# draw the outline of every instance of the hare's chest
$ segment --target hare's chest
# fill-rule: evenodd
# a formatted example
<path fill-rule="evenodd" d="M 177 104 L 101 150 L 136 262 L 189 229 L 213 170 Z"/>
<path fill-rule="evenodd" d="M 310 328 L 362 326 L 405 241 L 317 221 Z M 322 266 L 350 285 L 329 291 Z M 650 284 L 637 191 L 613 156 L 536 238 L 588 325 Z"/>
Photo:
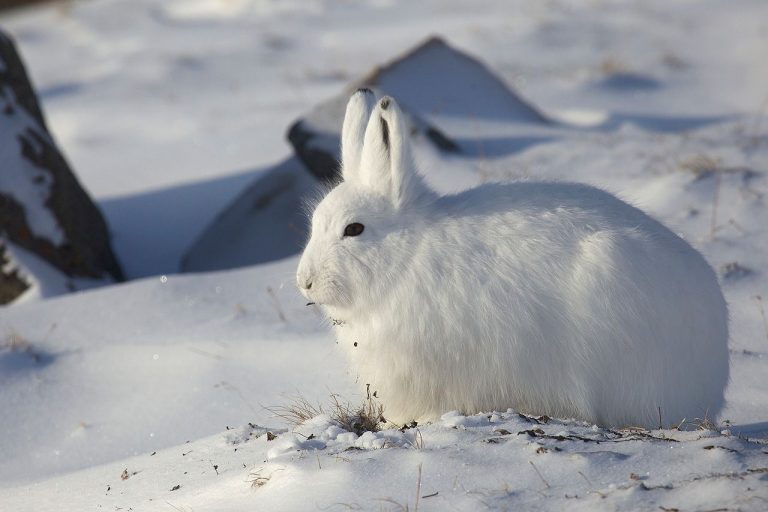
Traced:
<path fill-rule="evenodd" d="M 387 336 L 381 331 L 386 329 L 377 328 L 368 321 L 364 322 L 356 321 L 358 322 L 342 322 L 334 325 L 334 331 L 338 344 L 344 349 L 351 352 L 369 352 L 373 349 L 380 347 L 382 338 Z"/>
<path fill-rule="evenodd" d="M 397 325 L 376 321 L 373 317 L 364 322 L 348 322 L 334 326 L 337 344 L 348 356 L 354 365 L 362 367 L 385 364 L 404 350 L 400 342 L 402 337 L 398 332 Z"/>

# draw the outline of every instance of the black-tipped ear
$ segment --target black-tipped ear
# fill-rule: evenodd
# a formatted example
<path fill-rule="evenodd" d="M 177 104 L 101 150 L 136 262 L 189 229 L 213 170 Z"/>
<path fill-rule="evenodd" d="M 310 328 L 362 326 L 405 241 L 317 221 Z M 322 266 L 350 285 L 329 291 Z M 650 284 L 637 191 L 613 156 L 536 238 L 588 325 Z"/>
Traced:
<path fill-rule="evenodd" d="M 366 127 L 376 102 L 375 94 L 369 89 L 360 87 L 351 97 L 347 104 L 341 135 L 342 175 L 345 180 L 354 180 L 360 168 Z"/>
<path fill-rule="evenodd" d="M 423 186 L 413 167 L 410 152 L 409 137 L 404 116 L 396 102 L 391 97 L 384 97 L 376 105 L 366 129 L 361 162 L 361 182 L 370 189 L 390 199 L 398 208 L 423 191 Z"/>
<path fill-rule="evenodd" d="M 388 151 L 390 147 L 389 134 L 389 128 L 387 122 L 384 118 L 380 118 L 381 123 L 382 139 L 383 144 Z"/>

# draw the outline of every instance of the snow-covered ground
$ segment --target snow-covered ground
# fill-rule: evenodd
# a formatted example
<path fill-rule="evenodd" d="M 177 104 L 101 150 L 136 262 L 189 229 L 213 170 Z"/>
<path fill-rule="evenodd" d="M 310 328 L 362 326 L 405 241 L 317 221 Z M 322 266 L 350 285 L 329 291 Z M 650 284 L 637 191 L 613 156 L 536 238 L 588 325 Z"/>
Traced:
<path fill-rule="evenodd" d="M 347 510 L 604 509 L 765 510 L 768 505 L 768 226 L 768 5 L 758 0 L 488 2 L 367 2 L 219 0 L 98 0 L 41 7 L 0 17 L 0 24 L 15 37 L 38 90 L 54 136 L 110 223 L 118 256 L 132 283 L 0 308 L 0 510 Z M 297 393 L 315 401 L 336 392 L 354 402 L 363 396 L 318 312 L 305 306 L 293 285 L 296 257 L 235 271 L 176 275 L 181 255 L 218 212 L 260 173 L 291 154 L 283 135 L 290 122 L 356 78 L 434 33 L 480 58 L 547 115 L 569 124 L 527 129 L 501 120 L 432 116 L 430 122 L 478 147 L 474 158 L 417 154 L 430 180 L 445 191 L 488 180 L 524 177 L 583 181 L 605 188 L 651 212 L 700 249 L 720 274 L 731 313 L 731 382 L 718 431 L 612 432 L 570 421 L 525 419 L 512 412 L 466 417 L 450 414 L 431 426 L 356 436 L 340 433 L 322 416 L 295 431 L 264 407 L 284 405 Z"/>

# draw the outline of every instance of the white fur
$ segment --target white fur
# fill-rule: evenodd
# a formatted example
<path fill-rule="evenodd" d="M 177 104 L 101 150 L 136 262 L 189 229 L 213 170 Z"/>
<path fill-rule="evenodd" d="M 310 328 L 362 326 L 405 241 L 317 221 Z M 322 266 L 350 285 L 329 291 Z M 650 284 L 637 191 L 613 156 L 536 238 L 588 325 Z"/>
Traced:
<path fill-rule="evenodd" d="M 580 184 L 527 182 L 485 185 L 456 195 L 439 197 L 425 186 L 413 167 L 400 111 L 393 99 L 384 98 L 372 110 L 368 92 L 353 95 L 344 125 L 343 182 L 326 195 L 313 213 L 311 237 L 299 264 L 297 276 L 301 291 L 341 324 L 334 327 L 340 344 L 349 355 L 362 387 L 368 383 L 384 405 L 386 418 L 392 422 L 429 421 L 454 408 L 467 413 L 513 408 L 522 412 L 577 418 L 609 426 L 658 426 L 660 409 L 664 425 L 718 415 L 728 379 L 727 310 L 715 274 L 697 251 L 654 219 L 605 192 Z M 360 237 L 343 237 L 345 227 L 356 221 L 366 226 Z M 383 143 L 382 119 L 388 125 L 389 145 Z M 349 130 L 367 121 L 367 129 Z"/>

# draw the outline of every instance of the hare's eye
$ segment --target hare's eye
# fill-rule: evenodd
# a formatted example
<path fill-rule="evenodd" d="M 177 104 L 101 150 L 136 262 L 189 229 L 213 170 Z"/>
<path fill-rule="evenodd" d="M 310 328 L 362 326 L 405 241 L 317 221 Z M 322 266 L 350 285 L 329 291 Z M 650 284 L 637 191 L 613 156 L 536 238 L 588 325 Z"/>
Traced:
<path fill-rule="evenodd" d="M 364 230 L 364 226 L 359 223 L 352 223 L 347 225 L 344 231 L 344 235 L 345 237 L 349 236 L 354 237 L 360 235 Z"/>

